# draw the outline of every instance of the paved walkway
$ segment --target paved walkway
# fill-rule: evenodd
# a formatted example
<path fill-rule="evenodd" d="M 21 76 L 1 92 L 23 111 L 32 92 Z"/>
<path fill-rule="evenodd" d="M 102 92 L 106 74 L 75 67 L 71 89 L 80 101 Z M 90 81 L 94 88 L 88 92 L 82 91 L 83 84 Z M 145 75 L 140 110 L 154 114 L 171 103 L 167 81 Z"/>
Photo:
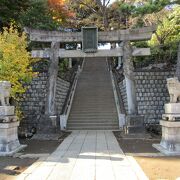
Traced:
<path fill-rule="evenodd" d="M 40 160 L 27 169 L 24 173 L 20 175 L 18 179 L 35 180 L 129 180 L 133 180 L 140 179 L 144 180 L 147 179 L 139 166 L 134 162 L 124 155 L 115 138 L 112 132 L 104 131 L 75 131 L 70 134 L 57 149 L 48 157 Z"/>

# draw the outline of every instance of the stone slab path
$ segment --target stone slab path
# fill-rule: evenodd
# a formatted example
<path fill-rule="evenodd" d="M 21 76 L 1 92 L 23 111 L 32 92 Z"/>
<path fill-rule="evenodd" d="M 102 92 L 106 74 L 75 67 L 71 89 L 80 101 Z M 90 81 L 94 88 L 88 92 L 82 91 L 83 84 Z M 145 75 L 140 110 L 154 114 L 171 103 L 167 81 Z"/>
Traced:
<path fill-rule="evenodd" d="M 45 158 L 42 158 L 31 166 L 22 174 L 16 179 L 21 180 L 133 180 L 140 179 L 145 180 L 147 178 L 141 169 L 136 162 L 129 158 L 125 156 L 112 132 L 108 131 L 73 131 L 53 153 L 49 156 Z"/>

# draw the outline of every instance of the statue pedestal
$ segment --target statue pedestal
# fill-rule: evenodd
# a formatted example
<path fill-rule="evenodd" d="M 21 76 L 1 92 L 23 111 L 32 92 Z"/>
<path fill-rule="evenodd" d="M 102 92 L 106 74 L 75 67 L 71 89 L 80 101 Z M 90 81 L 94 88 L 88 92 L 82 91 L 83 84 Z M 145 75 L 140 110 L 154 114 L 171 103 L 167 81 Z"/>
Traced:
<path fill-rule="evenodd" d="M 0 156 L 10 156 L 17 152 L 25 147 L 27 146 L 25 145 L 20 145 L 17 134 L 18 134 L 17 132 L 19 124 L 19 123 L 17 120 L 16 122 L 4 123 L 0 123 Z"/>
<path fill-rule="evenodd" d="M 0 110 L 0 156 L 10 156 L 17 152 L 27 146 L 25 145 L 20 145 L 18 138 L 18 131 L 19 121 L 18 123 L 17 118 L 15 115 L 15 107 L 9 105 L 9 99 L 11 90 L 11 86 L 10 82 L 6 81 L 0 81 L 0 96 L 1 94 L 0 103 L 1 103 Z"/>
<path fill-rule="evenodd" d="M 180 103 L 168 103 L 166 104 L 165 105 L 165 114 L 162 115 L 162 119 L 165 120 L 173 121 L 180 120 Z"/>
<path fill-rule="evenodd" d="M 164 154 L 169 155 L 180 155 L 180 121 L 168 121 L 162 120 L 161 119 L 160 124 L 162 127 L 162 138 L 160 144 L 153 144 L 153 148 L 154 147 L 158 150 Z"/>
<path fill-rule="evenodd" d="M 165 114 L 162 115 L 162 119 L 164 119 L 160 121 L 160 125 L 162 126 L 162 138 L 160 144 L 153 144 L 153 148 L 154 147 L 161 152 L 167 155 L 180 155 L 180 103 L 177 102 L 178 98 L 179 96 L 180 98 L 180 82 L 179 82 L 177 77 L 173 77 L 175 78 L 168 78 L 167 81 L 167 85 L 170 96 L 170 103 L 166 104 L 165 105 Z"/>
<path fill-rule="evenodd" d="M 0 123 L 5 123 L 16 122 L 17 121 L 17 117 L 13 114 L 15 114 L 15 107 L 13 106 L 0 106 Z"/>
<path fill-rule="evenodd" d="M 14 115 L 15 111 L 15 107 L 13 106 L 0 106 L 0 116 L 9 116 Z"/>

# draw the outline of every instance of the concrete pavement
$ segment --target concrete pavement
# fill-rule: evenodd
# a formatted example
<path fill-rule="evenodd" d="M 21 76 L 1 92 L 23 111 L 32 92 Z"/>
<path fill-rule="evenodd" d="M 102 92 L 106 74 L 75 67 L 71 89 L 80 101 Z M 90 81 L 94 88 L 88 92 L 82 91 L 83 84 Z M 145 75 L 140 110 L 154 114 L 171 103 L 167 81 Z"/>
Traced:
<path fill-rule="evenodd" d="M 143 180 L 148 179 L 143 172 L 136 162 L 129 158 L 125 156 L 112 132 L 108 131 L 73 131 L 63 142 L 51 155 L 46 158 L 42 158 L 31 166 L 23 173 L 16 179 L 21 180 L 121 180 L 134 180 L 141 179 Z"/>

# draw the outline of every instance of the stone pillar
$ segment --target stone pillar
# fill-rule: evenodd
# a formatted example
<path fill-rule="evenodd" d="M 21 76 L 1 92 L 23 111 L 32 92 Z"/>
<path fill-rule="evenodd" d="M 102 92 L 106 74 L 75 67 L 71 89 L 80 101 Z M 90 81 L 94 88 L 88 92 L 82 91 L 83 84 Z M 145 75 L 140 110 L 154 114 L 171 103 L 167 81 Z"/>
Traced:
<path fill-rule="evenodd" d="M 178 77 L 179 82 L 180 80 L 180 42 L 179 44 L 178 51 L 177 60 L 176 73 L 176 77 Z"/>
<path fill-rule="evenodd" d="M 58 120 L 57 116 L 55 99 L 56 91 L 56 83 L 58 74 L 59 66 L 58 67 L 59 61 L 59 47 L 60 43 L 54 42 L 53 41 L 51 45 L 50 58 L 50 62 L 48 72 L 48 76 L 47 95 L 45 107 L 45 114 L 40 116 L 42 117 L 39 119 L 37 133 L 34 137 L 36 140 L 36 138 L 39 139 L 44 138 L 45 134 L 47 135 L 49 134 L 53 134 L 57 132 L 59 124 L 58 125 Z M 41 135 L 42 133 L 42 137 Z"/>
<path fill-rule="evenodd" d="M 111 49 L 115 49 L 116 47 L 116 43 L 111 43 L 110 46 L 111 44 Z"/>
<path fill-rule="evenodd" d="M 136 115 L 137 113 L 137 106 L 136 95 L 136 91 L 134 75 L 134 68 L 132 58 L 132 54 L 133 50 L 131 46 L 129 41 L 125 41 L 123 47 L 123 57 L 124 65 L 123 63 L 124 73 L 126 84 L 127 99 L 128 107 L 128 114 L 131 115 Z"/>
<path fill-rule="evenodd" d="M 73 68 L 72 67 L 72 58 L 69 58 L 69 69 Z"/>
<path fill-rule="evenodd" d="M 126 117 L 126 124 L 125 133 L 129 134 L 132 133 L 143 133 L 145 132 L 144 123 L 144 117 L 139 115 L 138 114 L 136 96 L 136 89 L 134 75 L 134 68 L 132 59 L 132 55 L 133 49 L 129 41 L 125 41 L 123 47 L 123 60 L 124 62 L 123 67 L 126 85 L 127 100 L 128 108 L 128 114 Z"/>
<path fill-rule="evenodd" d="M 60 43 L 54 42 L 52 42 L 51 47 L 50 59 L 50 63 L 48 73 L 49 77 L 48 81 L 48 85 L 47 98 L 46 109 L 45 114 L 51 116 L 55 115 L 56 114 L 55 103 L 56 86 L 57 77 L 58 73 L 59 65 L 58 67 L 59 59 L 59 55 L 58 57 Z"/>
<path fill-rule="evenodd" d="M 122 66 L 122 59 L 123 61 L 122 56 L 121 56 L 119 57 L 118 58 L 118 65 L 116 69 L 120 69 Z"/>

